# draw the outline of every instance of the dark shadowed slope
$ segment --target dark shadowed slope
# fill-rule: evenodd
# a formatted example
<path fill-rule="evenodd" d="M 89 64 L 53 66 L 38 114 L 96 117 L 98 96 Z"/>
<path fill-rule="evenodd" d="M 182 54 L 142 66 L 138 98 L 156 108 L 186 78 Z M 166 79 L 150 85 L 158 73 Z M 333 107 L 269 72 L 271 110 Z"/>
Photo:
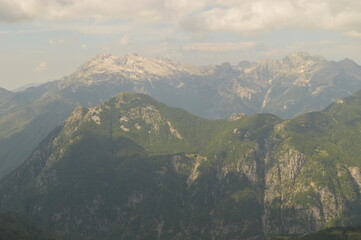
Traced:
<path fill-rule="evenodd" d="M 231 239 L 262 238 L 269 235 L 288 234 L 304 235 L 330 225 L 361 223 L 360 208 L 361 164 L 359 160 L 361 144 L 358 140 L 361 136 L 361 92 L 332 105 L 323 111 L 303 115 L 291 120 L 283 121 L 273 115 L 263 114 L 236 117 L 231 120 L 208 120 L 197 117 L 177 108 L 171 108 L 143 94 L 123 93 L 95 107 L 78 107 L 67 120 L 64 126 L 55 130 L 33 153 L 23 165 L 0 182 L 0 210 L 22 212 L 41 226 L 68 239 Z"/>
<path fill-rule="evenodd" d="M 38 227 L 28 219 L 18 214 L 14 213 L 2 213 L 0 216 L 0 240 L 60 240 L 48 232 L 43 230 Z"/>
<path fill-rule="evenodd" d="M 85 63 L 71 75 L 60 80 L 51 82 L 13 94 L 5 102 L 0 97 L 0 103 L 4 102 L 0 108 L 0 178 L 13 170 L 29 156 L 31 152 L 50 131 L 63 122 L 77 105 L 88 106 L 99 104 L 121 92 L 129 91 L 146 93 L 171 106 L 181 107 L 196 115 L 209 118 L 227 118 L 230 114 L 242 112 L 249 114 L 263 112 L 272 113 L 282 118 L 288 118 L 303 113 L 322 109 L 334 101 L 351 94 L 361 88 L 361 67 L 349 59 L 338 62 L 331 62 L 319 56 L 312 56 L 304 52 L 291 54 L 280 60 L 269 59 L 258 63 L 241 62 L 237 67 L 226 63 L 221 65 L 201 67 L 178 63 L 164 58 L 151 58 L 130 54 L 123 57 L 117 57 L 110 54 L 101 54 Z"/>

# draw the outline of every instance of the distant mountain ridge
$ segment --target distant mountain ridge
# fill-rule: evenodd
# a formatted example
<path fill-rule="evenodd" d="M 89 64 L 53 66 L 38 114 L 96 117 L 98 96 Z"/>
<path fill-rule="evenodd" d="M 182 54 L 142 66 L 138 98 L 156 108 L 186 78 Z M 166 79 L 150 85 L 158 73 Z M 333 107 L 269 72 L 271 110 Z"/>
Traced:
<path fill-rule="evenodd" d="M 185 73 L 192 75 L 204 75 L 201 67 L 174 62 L 169 59 L 163 58 L 153 58 L 141 56 L 134 53 L 130 53 L 122 57 L 117 57 L 109 53 L 100 53 L 92 59 L 84 64 L 75 72 L 71 76 L 71 80 L 78 79 L 82 79 L 98 74 L 108 74 L 115 73 L 121 75 L 125 78 L 128 78 L 146 81 L 148 76 L 171 76 L 176 74 Z M 101 81 L 103 79 L 97 79 Z"/>
<path fill-rule="evenodd" d="M 321 110 L 333 101 L 351 94 L 361 88 L 361 67 L 351 60 L 347 59 L 339 62 L 330 62 L 320 56 L 313 56 L 305 52 L 296 52 L 280 60 L 267 59 L 258 63 L 252 63 L 244 61 L 235 66 L 225 63 L 221 65 L 201 67 L 178 63 L 164 58 L 151 58 L 139 56 L 135 54 L 129 54 L 123 57 L 117 57 L 107 53 L 100 54 L 82 66 L 64 81 L 64 87 L 69 87 L 73 89 L 94 85 L 100 86 L 109 84 L 120 87 L 122 85 L 124 89 L 149 94 L 164 102 L 190 110 L 194 114 L 209 118 L 224 118 L 235 112 L 243 112 L 249 115 L 261 112 L 272 113 L 284 118 L 289 118 L 299 114 L 316 110 Z M 187 98 L 194 104 L 184 102 Z"/>
<path fill-rule="evenodd" d="M 172 106 L 183 108 L 196 115 L 212 119 L 225 118 L 234 113 L 244 113 L 249 115 L 261 112 L 272 113 L 283 118 L 288 118 L 303 113 L 322 109 L 334 101 L 349 95 L 361 88 L 361 67 L 349 59 L 338 62 L 331 62 L 319 56 L 312 56 L 304 51 L 291 54 L 280 60 L 267 59 L 258 63 L 252 63 L 244 61 L 235 66 L 225 63 L 221 65 L 199 67 L 175 62 L 164 58 L 150 58 L 131 54 L 121 57 L 117 57 L 107 53 L 100 54 L 85 63 L 70 76 L 16 93 L 10 93 L 0 92 L 0 178 L 6 175 L 27 158 L 31 152 L 53 129 L 64 121 L 76 106 L 89 106 L 98 104 L 121 92 L 128 91 L 144 93 Z"/>
<path fill-rule="evenodd" d="M 1 104 L 11 97 L 13 93 L 12 92 L 7 90 L 3 88 L 0 88 L 0 107 L 1 105 Z"/>
<path fill-rule="evenodd" d="M 27 88 L 40 86 L 41 85 L 45 83 L 29 83 L 27 84 L 26 84 L 22 86 L 12 89 L 10 90 L 13 92 L 18 92 L 26 90 Z"/>
<path fill-rule="evenodd" d="M 263 239 L 268 236 L 279 235 L 304 235 L 331 225 L 361 225 L 361 164 L 359 160 L 361 153 L 361 91 L 334 103 L 322 111 L 305 114 L 289 120 L 282 120 L 272 114 L 236 115 L 229 119 L 209 120 L 198 117 L 178 108 L 172 108 L 146 95 L 137 93 L 123 93 L 98 105 L 90 107 L 77 107 L 63 125 L 52 132 L 17 170 L 0 181 L 0 211 L 14 211 L 22 213 L 35 220 L 37 224 L 69 240 L 76 239 L 186 239 Z"/>

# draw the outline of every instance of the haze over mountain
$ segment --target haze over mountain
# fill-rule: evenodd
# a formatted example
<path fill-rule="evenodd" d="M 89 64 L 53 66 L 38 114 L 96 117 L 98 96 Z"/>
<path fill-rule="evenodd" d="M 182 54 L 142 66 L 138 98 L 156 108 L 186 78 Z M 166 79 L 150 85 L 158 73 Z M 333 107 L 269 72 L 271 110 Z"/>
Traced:
<path fill-rule="evenodd" d="M 3 103 L 11 97 L 13 93 L 12 92 L 7 90 L 3 88 L 0 88 L 0 105 L 1 107 Z"/>
<path fill-rule="evenodd" d="M 338 62 L 330 62 L 319 56 L 312 56 L 305 52 L 296 52 L 280 60 L 269 59 L 258 63 L 243 61 L 235 67 L 227 63 L 218 66 L 212 66 L 200 67 L 173 62 L 169 59 L 141 57 L 135 54 L 129 54 L 124 57 L 117 57 L 107 53 L 101 54 L 82 66 L 65 80 L 65 86 L 70 87 L 74 90 L 86 86 L 105 87 L 104 84 L 120 85 L 134 91 L 146 93 L 172 105 L 187 109 L 194 114 L 208 118 L 224 118 L 235 112 L 243 112 L 247 114 L 254 114 L 260 112 L 267 112 L 275 114 L 283 118 L 288 118 L 306 112 L 322 109 L 333 101 L 351 94 L 361 88 L 361 66 L 348 59 Z"/>
<path fill-rule="evenodd" d="M 361 240 L 361 0 L 180 0 L 50 0 L 0 0 L 0 240 L 168 240 Z"/>
<path fill-rule="evenodd" d="M 260 112 L 267 112 L 275 114 L 283 118 L 287 118 L 303 113 L 321 109 L 337 99 L 347 96 L 361 88 L 361 67 L 349 59 L 338 62 L 330 62 L 319 56 L 312 56 L 304 52 L 297 52 L 279 60 L 268 59 L 259 63 L 254 63 L 243 61 L 235 67 L 227 63 L 220 65 L 200 67 L 186 64 L 177 63 L 165 58 L 151 58 L 130 54 L 123 57 L 117 57 L 107 53 L 100 54 L 84 64 L 71 75 L 60 80 L 51 82 L 19 92 L 15 93 L 2 90 L 0 94 L 0 177 L 4 176 L 11 171 L 28 157 L 31 152 L 50 131 L 63 122 L 77 105 L 88 106 L 98 104 L 120 92 L 129 91 L 146 93 L 170 105 L 183 108 L 196 115 L 208 118 L 225 118 L 234 113 L 242 112 L 249 115 Z"/>
<path fill-rule="evenodd" d="M 76 108 L 63 125 L 52 132 L 17 170 L 0 181 L 0 211 L 15 211 L 25 214 L 41 226 L 68 239 L 261 239 L 265 236 L 284 234 L 304 234 L 315 231 L 329 225 L 361 225 L 361 164 L 359 160 L 361 153 L 361 91 L 354 95 L 338 101 L 322 111 L 305 114 L 290 120 L 282 120 L 270 114 L 259 114 L 251 116 L 236 115 L 224 120 L 208 120 L 194 116 L 178 108 L 171 108 L 143 94 L 123 93 L 97 106 Z"/>
<path fill-rule="evenodd" d="M 29 83 L 24 85 L 23 85 L 14 89 L 11 89 L 12 92 L 17 92 L 26 90 L 27 88 L 39 86 L 45 83 Z"/>
<path fill-rule="evenodd" d="M 0 4 L 1 37 L 0 42 L 0 65 L 1 87 L 12 89 L 30 82 L 43 82 L 59 78 L 65 74 L 69 74 L 80 64 L 99 52 L 108 51 L 122 56 L 127 52 L 136 52 L 143 56 L 159 57 L 164 56 L 178 61 L 200 65 L 219 64 L 224 60 L 236 65 L 241 59 L 259 61 L 267 57 L 280 58 L 294 51 L 306 51 L 337 61 L 349 57 L 361 65 L 361 2 L 357 0 L 273 0 L 195 0 L 137 0 L 136 4 L 133 0 L 52 0 L 44 4 L 44 0 L 24 0 L 8 1 L 2 0 Z"/>

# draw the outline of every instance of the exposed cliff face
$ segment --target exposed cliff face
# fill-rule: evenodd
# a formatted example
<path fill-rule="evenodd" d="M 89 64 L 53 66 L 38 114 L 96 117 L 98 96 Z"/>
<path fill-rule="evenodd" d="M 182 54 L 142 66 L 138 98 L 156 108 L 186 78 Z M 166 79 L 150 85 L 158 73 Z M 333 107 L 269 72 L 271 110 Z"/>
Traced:
<path fill-rule="evenodd" d="M 303 234 L 315 231 L 327 225 L 359 223 L 361 205 L 360 194 L 360 143 L 349 139 L 360 139 L 360 93 L 331 106 L 323 112 L 308 114 L 285 122 L 272 115 L 262 114 L 251 116 L 239 115 L 227 120 L 206 120 L 193 116 L 182 110 L 168 107 L 145 95 L 125 93 L 94 107 L 78 107 L 61 127 L 48 137 L 22 166 L 0 182 L 0 209 L 22 212 L 44 227 L 68 239 L 256 239 L 275 234 Z"/>
<path fill-rule="evenodd" d="M 335 100 L 353 93 L 361 88 L 361 67 L 351 60 L 346 60 L 338 62 L 330 62 L 321 57 L 299 52 L 290 55 L 281 60 L 267 60 L 256 63 L 242 62 L 236 66 L 225 63 L 221 65 L 200 67 L 179 63 L 163 58 L 151 58 L 130 54 L 120 57 L 114 56 L 108 53 L 100 54 L 82 65 L 72 74 L 57 81 L 50 82 L 40 86 L 33 87 L 21 92 L 11 93 L 0 89 L 0 178 L 11 172 L 30 155 L 31 151 L 57 126 L 65 120 L 76 106 L 90 106 L 99 104 L 121 92 L 128 91 L 146 93 L 172 106 L 183 108 L 196 115 L 213 119 L 225 118 L 234 113 L 244 112 L 248 115 L 263 112 L 272 113 L 282 118 L 288 118 L 303 113 L 322 109 Z"/>

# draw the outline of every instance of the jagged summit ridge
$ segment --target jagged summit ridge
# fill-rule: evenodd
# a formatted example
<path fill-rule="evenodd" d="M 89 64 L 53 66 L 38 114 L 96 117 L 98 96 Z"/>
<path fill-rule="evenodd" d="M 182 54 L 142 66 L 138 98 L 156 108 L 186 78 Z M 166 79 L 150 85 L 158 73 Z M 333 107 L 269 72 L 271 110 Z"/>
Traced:
<path fill-rule="evenodd" d="M 285 74 L 300 73 L 309 72 L 307 73 L 315 72 L 320 69 L 321 66 L 327 62 L 327 60 L 321 56 L 313 56 L 307 52 L 294 52 L 281 59 L 271 59 L 273 58 L 266 59 L 253 66 L 253 68 L 248 70 L 249 72 L 258 69 L 262 69 L 271 72 L 276 75 Z"/>
<path fill-rule="evenodd" d="M 203 75 L 202 68 L 190 65 L 174 62 L 166 58 L 154 58 L 146 57 L 133 53 L 129 53 L 121 57 L 115 56 L 109 53 L 101 53 L 81 66 L 71 77 L 74 78 L 79 78 L 90 77 L 91 75 L 102 74 L 120 74 L 127 78 L 130 78 L 136 80 L 146 79 L 150 76 L 158 76 L 162 77 L 175 75 L 180 73 L 184 73 L 196 75 Z"/>
<path fill-rule="evenodd" d="M 323 57 L 319 55 L 312 55 L 308 52 L 304 51 L 295 51 L 297 52 L 293 52 L 286 56 L 284 59 L 287 58 L 295 60 L 308 60 L 321 61 L 325 61 L 327 60 Z"/>
<path fill-rule="evenodd" d="M 181 88 L 194 94 L 215 89 L 222 99 L 228 99 L 230 94 L 240 97 L 244 102 L 247 98 L 249 102 L 255 100 L 259 106 L 257 111 L 273 111 L 267 110 L 268 103 L 276 88 L 288 88 L 291 92 L 293 87 L 309 87 L 310 94 L 317 94 L 329 86 L 318 86 L 318 89 L 312 89 L 317 85 L 321 85 L 318 78 L 314 78 L 317 73 L 325 70 L 329 72 L 329 68 L 333 69 L 337 67 L 335 63 L 329 62 L 321 56 L 313 56 L 306 52 L 295 52 L 290 54 L 282 59 L 267 59 L 257 63 L 244 61 L 235 66 L 226 62 L 220 65 L 196 66 L 175 62 L 166 58 L 155 58 L 140 56 L 134 53 L 129 53 L 120 57 L 115 56 L 109 53 L 101 53 L 96 56 L 84 64 L 69 77 L 62 81 L 61 86 L 66 87 L 70 86 L 74 89 L 83 86 L 90 86 L 94 84 L 101 84 L 105 83 L 120 84 L 124 82 L 135 85 L 134 90 L 128 89 L 127 90 L 151 94 L 155 89 L 148 89 L 155 87 L 154 83 L 162 79 L 161 88 L 167 85 L 177 88 Z M 354 77 L 358 79 L 355 69 L 360 66 L 351 66 Z M 329 73 L 330 76 L 323 76 L 323 78 L 334 78 L 337 73 Z M 287 111 L 291 106 L 286 106 L 282 109 L 276 111 Z M 299 100 L 292 100 L 289 102 L 296 102 Z M 230 114 L 228 111 L 223 117 Z M 203 89 L 198 89 L 201 85 Z M 252 114 L 252 112 L 247 112 L 247 114 Z M 236 112 L 240 111 L 235 108 Z M 327 83 L 329 85 L 333 83 Z"/>
<path fill-rule="evenodd" d="M 312 56 L 306 52 L 295 52 L 290 54 L 281 60 L 267 59 L 258 63 L 254 63 L 244 62 L 235 66 L 228 63 L 224 63 L 220 66 L 214 65 L 200 67 L 198 66 L 175 62 L 166 58 L 155 58 L 140 56 L 135 53 L 128 53 L 123 56 L 118 57 L 106 52 L 99 54 L 84 64 L 75 72 L 70 77 L 71 80 L 85 78 L 89 81 L 94 81 L 93 75 L 110 74 L 117 74 L 126 78 L 137 80 L 147 80 L 150 78 L 173 77 L 181 75 L 208 76 L 215 73 L 221 69 L 224 71 L 238 71 L 240 68 L 243 72 L 252 73 L 261 69 L 267 70 L 273 72 L 298 73 L 316 71 L 327 60 L 320 56 Z"/>
<path fill-rule="evenodd" d="M 310 82 L 314 75 L 323 69 L 336 68 L 335 62 L 330 62 L 321 56 L 313 56 L 307 52 L 294 52 L 281 59 L 267 59 L 257 63 L 253 62 L 244 61 L 234 66 L 226 62 L 220 65 L 198 66 L 180 63 L 166 58 L 156 58 L 141 56 L 135 53 L 128 53 L 121 57 L 115 56 L 109 53 L 101 53 L 96 56 L 84 64 L 69 77 L 64 82 L 64 86 L 71 84 L 79 84 L 90 85 L 96 83 L 110 81 L 114 81 L 114 79 L 126 79 L 136 84 L 142 83 L 148 83 L 153 87 L 153 82 L 162 79 L 174 86 L 182 87 L 187 84 L 186 79 L 208 79 L 206 85 L 215 81 L 219 83 L 218 79 L 228 79 L 228 81 L 235 79 L 243 86 L 258 84 L 251 88 L 262 88 L 260 89 L 253 89 L 247 94 L 255 95 L 258 91 L 267 93 L 274 85 L 284 85 L 286 80 L 290 86 L 311 86 L 319 83 L 310 84 Z M 358 79 L 357 73 L 361 70 L 354 70 L 358 65 L 345 60 L 338 63 L 345 69 L 352 68 L 351 75 Z M 140 92 L 149 93 L 142 86 Z M 329 73 L 330 77 L 334 77 L 335 73 Z M 237 87 L 233 87 L 234 91 Z"/>
<path fill-rule="evenodd" d="M 352 61 L 346 60 L 340 62 L 326 61 L 322 58 L 305 53 L 294 53 L 283 59 L 262 61 L 257 63 L 244 61 L 236 66 L 226 63 L 222 65 L 213 65 L 202 67 L 178 63 L 165 58 L 153 58 L 129 54 L 119 57 L 103 52 L 85 63 L 73 74 L 62 79 L 31 88 L 23 92 L 5 94 L 0 92 L 0 177 L 12 170 L 17 163 L 23 161 L 47 134 L 66 119 L 76 106 L 90 106 L 99 104 L 121 92 L 128 91 L 145 93 L 171 106 L 183 108 L 195 115 L 207 118 L 215 119 L 226 118 L 233 113 L 243 112 L 248 115 L 262 112 L 274 114 L 285 119 L 304 113 L 323 109 L 334 101 L 347 96 L 361 89 L 361 67 Z M 24 151 L 18 151 L 19 146 L 23 146 Z"/>

